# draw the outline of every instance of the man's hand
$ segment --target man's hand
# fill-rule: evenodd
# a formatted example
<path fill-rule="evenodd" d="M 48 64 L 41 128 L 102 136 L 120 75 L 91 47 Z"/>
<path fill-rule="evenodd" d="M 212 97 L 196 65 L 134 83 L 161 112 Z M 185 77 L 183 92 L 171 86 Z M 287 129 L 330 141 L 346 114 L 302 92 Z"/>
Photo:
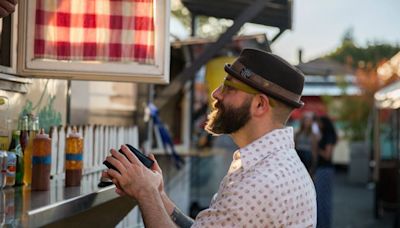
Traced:
<path fill-rule="evenodd" d="M 121 195 L 125 194 L 129 196 L 134 198 L 139 201 L 146 198 L 146 192 L 157 190 L 157 191 L 162 192 L 164 187 L 163 188 L 163 183 L 161 170 L 156 161 L 153 165 L 152 170 L 146 168 L 130 150 L 124 145 L 120 146 L 122 151 L 127 157 L 123 156 L 122 154 L 112 148 L 111 152 L 112 156 L 108 156 L 106 160 L 116 167 L 119 172 L 111 169 L 107 170 L 107 173 L 102 175 L 112 179 L 113 183 L 116 184 L 117 188 L 116 192 Z M 149 157 L 155 161 L 154 156 Z"/>
<path fill-rule="evenodd" d="M 0 0 L 0 16 L 1 18 L 7 16 L 11 13 L 15 11 L 15 7 L 17 3 L 17 0 Z"/>
<path fill-rule="evenodd" d="M 107 171 L 102 173 L 102 176 L 111 179 L 117 188 L 115 193 L 122 195 L 127 195 L 137 200 L 142 214 L 144 223 L 146 227 L 176 227 L 170 217 L 175 207 L 174 203 L 169 199 L 164 190 L 164 186 L 161 169 L 152 154 L 148 157 L 154 161 L 154 163 L 150 170 L 142 164 L 134 154 L 130 152 L 128 148 L 124 145 L 121 146 L 122 151 L 127 157 L 127 158 L 120 153 L 113 149 L 111 151 L 112 156 L 107 157 L 107 161 L 111 163 L 119 172 L 109 168 Z"/>

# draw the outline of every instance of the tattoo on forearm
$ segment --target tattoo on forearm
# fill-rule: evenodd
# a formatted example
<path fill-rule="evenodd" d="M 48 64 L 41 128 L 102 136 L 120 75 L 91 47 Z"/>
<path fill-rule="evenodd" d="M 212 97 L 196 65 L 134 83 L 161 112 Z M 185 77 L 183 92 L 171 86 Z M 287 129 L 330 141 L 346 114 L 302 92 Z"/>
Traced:
<path fill-rule="evenodd" d="M 180 210 L 175 207 L 171 215 L 170 216 L 172 220 L 178 227 L 183 228 L 188 228 L 192 226 L 194 222 L 194 220 L 187 216 L 183 214 Z"/>

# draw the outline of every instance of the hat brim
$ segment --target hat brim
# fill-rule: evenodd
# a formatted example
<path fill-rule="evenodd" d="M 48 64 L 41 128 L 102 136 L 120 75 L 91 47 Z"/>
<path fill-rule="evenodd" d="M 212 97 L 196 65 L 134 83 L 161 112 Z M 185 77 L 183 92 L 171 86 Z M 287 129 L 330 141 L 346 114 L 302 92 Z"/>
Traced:
<path fill-rule="evenodd" d="M 297 101 L 291 100 L 286 98 L 279 94 L 269 91 L 261 86 L 246 78 L 241 76 L 240 74 L 233 69 L 232 68 L 230 64 L 225 64 L 224 69 L 226 72 L 235 78 L 248 85 L 265 94 L 283 102 L 291 107 L 295 108 L 299 108 L 303 106 L 305 104 L 301 100 Z"/>

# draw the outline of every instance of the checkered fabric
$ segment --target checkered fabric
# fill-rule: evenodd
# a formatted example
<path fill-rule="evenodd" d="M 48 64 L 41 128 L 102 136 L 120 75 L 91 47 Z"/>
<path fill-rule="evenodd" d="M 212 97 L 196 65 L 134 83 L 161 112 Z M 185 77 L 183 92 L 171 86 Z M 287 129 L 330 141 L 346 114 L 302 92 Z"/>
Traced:
<path fill-rule="evenodd" d="M 96 61 L 119 62 L 136 62 L 148 64 L 154 64 L 154 44 L 155 40 L 154 27 L 154 13 L 153 0 L 37 0 L 36 11 L 34 58 L 39 59 L 65 60 L 72 61 Z"/>

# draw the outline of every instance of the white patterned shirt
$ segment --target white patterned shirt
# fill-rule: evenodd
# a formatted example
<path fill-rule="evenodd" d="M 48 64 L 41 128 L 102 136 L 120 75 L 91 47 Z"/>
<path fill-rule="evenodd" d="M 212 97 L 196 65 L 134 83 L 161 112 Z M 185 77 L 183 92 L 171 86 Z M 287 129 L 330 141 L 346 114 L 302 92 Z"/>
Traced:
<path fill-rule="evenodd" d="M 218 192 L 211 202 L 209 208 L 199 213 L 192 227 L 311 227 L 316 227 L 316 198 L 314 185 L 308 173 L 294 149 L 293 130 L 290 126 L 285 128 L 274 130 L 235 152 L 228 173 L 221 182 Z"/>

